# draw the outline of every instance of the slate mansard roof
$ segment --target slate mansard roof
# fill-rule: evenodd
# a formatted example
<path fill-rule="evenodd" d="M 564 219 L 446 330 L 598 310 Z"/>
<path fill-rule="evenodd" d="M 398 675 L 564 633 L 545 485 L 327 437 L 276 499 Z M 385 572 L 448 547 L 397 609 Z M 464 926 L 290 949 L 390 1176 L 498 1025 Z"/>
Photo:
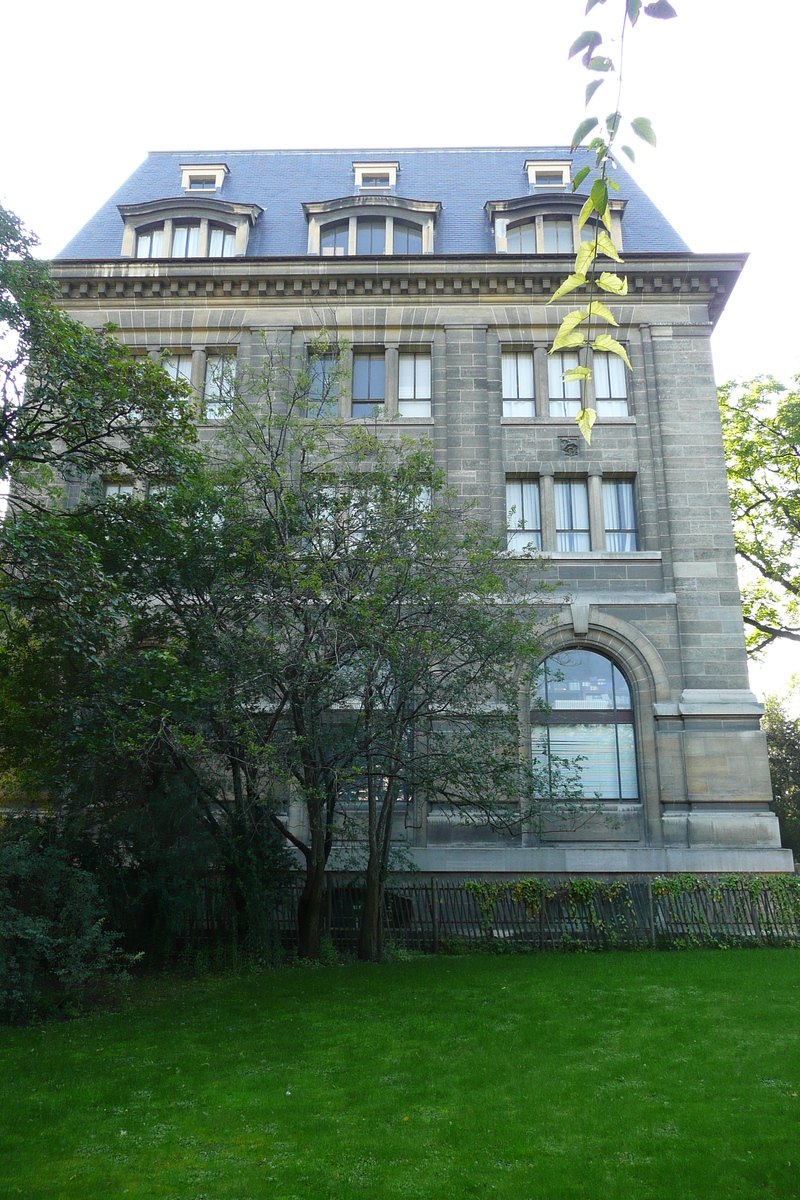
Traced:
<path fill-rule="evenodd" d="M 307 225 L 302 205 L 354 195 L 353 162 L 400 162 L 395 195 L 409 199 L 441 202 L 442 208 L 436 227 L 435 250 L 436 255 L 495 254 L 495 245 L 485 203 L 528 196 L 531 191 L 524 165 L 526 160 L 572 159 L 573 175 L 584 165 L 592 165 L 593 156 L 554 146 L 548 147 L 477 149 L 230 151 L 153 152 L 56 257 L 63 259 L 104 259 L 121 257 L 122 220 L 117 206 L 185 196 L 181 186 L 181 165 L 226 163 L 230 170 L 216 196 L 225 201 L 258 205 L 263 209 L 249 238 L 247 257 L 286 257 L 307 255 Z M 627 202 L 622 228 L 626 252 L 686 252 L 689 248 L 622 166 L 613 175 L 620 187 L 619 198 Z"/>

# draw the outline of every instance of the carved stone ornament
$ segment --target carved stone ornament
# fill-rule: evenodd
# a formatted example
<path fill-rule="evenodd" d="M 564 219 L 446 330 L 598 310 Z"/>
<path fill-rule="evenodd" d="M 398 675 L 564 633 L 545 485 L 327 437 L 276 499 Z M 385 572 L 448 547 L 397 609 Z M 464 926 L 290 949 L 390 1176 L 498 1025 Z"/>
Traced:
<path fill-rule="evenodd" d="M 563 435 L 559 437 L 560 447 L 563 454 L 568 457 L 576 457 L 579 452 L 579 444 L 577 436 L 567 435 Z"/>

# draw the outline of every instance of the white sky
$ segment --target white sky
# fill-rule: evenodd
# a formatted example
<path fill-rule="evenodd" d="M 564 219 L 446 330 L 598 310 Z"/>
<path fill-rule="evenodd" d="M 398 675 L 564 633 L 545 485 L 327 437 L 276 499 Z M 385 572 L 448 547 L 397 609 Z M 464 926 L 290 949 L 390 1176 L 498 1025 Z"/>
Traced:
<path fill-rule="evenodd" d="M 497 9 L 445 0 L 404 0 L 403 5 L 382 7 L 373 0 L 307 0 L 303 5 L 247 0 L 225 6 L 200 0 L 141 0 L 133 7 L 93 0 L 29 0 L 7 6 L 2 20 L 5 49 L 0 77 L 0 198 L 40 236 L 42 255 L 55 255 L 152 149 L 197 149 L 531 145 L 567 142 L 582 116 L 586 71 L 565 59 L 570 42 L 584 27 L 604 29 L 608 12 L 621 10 L 620 0 L 608 0 L 584 18 L 585 0 L 509 0 Z M 800 293 L 792 278 L 795 211 L 800 178 L 795 123 L 800 6 L 789 0 L 673 0 L 679 19 L 665 22 L 642 18 L 627 40 L 622 113 L 650 117 L 659 139 L 656 152 L 637 142 L 637 179 L 695 251 L 750 251 L 750 260 L 712 339 L 718 380 L 769 372 L 786 381 L 800 369 Z M 777 690 L 800 665 L 800 653 L 781 647 L 753 677 L 757 690 Z M 608 109 L 614 108 L 615 88 L 607 83 Z"/>

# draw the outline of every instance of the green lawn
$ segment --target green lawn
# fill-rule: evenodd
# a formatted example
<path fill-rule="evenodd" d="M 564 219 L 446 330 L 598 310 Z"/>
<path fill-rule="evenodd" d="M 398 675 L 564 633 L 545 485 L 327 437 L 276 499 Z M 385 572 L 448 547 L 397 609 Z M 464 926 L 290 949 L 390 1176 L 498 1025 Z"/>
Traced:
<path fill-rule="evenodd" d="M 166 1197 L 182 1200 L 379 1197 L 460 1198 L 667 1198 L 800 1197 L 800 953 L 765 949 L 422 959 L 403 964 L 299 969 L 194 983 L 140 985 L 136 999 L 121 1012 L 26 1029 L 0 1029 L 0 1197 Z"/>

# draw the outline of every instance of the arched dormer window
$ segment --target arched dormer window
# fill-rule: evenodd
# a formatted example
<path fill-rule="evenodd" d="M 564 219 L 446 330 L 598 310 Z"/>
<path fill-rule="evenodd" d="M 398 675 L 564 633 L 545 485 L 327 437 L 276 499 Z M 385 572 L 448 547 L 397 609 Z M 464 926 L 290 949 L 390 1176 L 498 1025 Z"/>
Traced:
<path fill-rule="evenodd" d="M 121 252 L 122 257 L 153 258 L 237 257 L 246 254 L 250 230 L 263 210 L 259 206 L 234 203 L 199 195 L 188 194 L 183 197 L 159 200 L 142 204 L 117 206 L 124 223 Z"/>
<path fill-rule="evenodd" d="M 411 200 L 391 195 L 368 195 L 361 194 L 324 202 L 303 204 L 303 208 L 308 224 L 308 255 L 330 256 L 357 255 L 370 256 L 428 254 L 433 253 L 435 224 L 441 210 L 441 203 Z"/>
<path fill-rule="evenodd" d="M 581 794 L 586 801 L 636 801 L 639 796 L 631 689 L 624 675 L 610 659 L 594 651 L 580 648 L 561 651 L 545 659 L 537 690 L 539 700 L 544 702 L 546 709 L 534 707 L 531 712 L 531 741 L 533 757 L 545 768 L 551 781 L 550 798 L 559 800 L 557 778 L 566 769 L 579 772 Z"/>
<path fill-rule="evenodd" d="M 504 201 L 490 201 L 484 206 L 493 228 L 496 252 L 512 254 L 573 254 L 580 240 L 594 235 L 594 226 L 588 228 L 586 233 L 578 229 L 578 216 L 586 199 L 586 195 L 573 195 L 555 190 Z M 622 250 L 622 218 L 626 202 L 613 198 L 609 202 L 612 239 L 618 250 Z"/>

